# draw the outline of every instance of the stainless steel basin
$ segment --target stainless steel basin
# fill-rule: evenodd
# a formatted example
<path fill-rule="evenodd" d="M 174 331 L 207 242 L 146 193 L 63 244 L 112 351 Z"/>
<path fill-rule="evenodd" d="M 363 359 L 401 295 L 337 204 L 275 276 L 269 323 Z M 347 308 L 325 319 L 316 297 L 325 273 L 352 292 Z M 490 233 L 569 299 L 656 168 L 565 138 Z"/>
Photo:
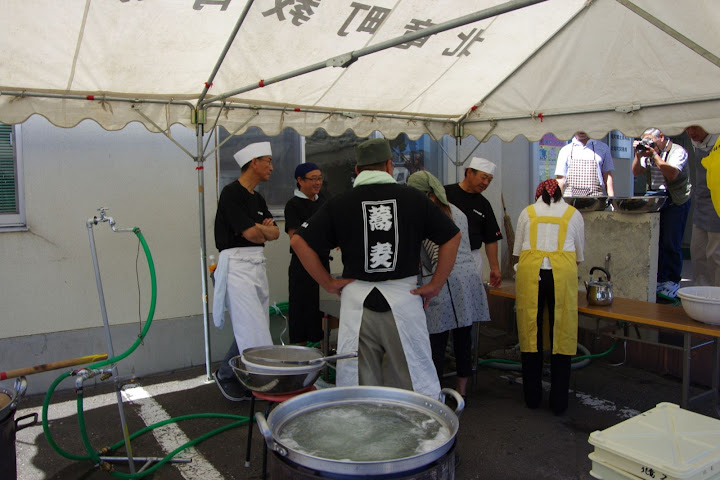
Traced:
<path fill-rule="evenodd" d="M 581 212 L 594 211 L 603 211 L 607 206 L 608 196 L 579 196 L 577 197 L 563 197 L 566 203 L 572 206 Z"/>
<path fill-rule="evenodd" d="M 614 210 L 615 211 L 623 213 L 647 213 L 658 212 L 664 205 L 667 199 L 667 196 L 633 196 L 635 197 L 621 198 L 612 198 L 610 202 Z"/>

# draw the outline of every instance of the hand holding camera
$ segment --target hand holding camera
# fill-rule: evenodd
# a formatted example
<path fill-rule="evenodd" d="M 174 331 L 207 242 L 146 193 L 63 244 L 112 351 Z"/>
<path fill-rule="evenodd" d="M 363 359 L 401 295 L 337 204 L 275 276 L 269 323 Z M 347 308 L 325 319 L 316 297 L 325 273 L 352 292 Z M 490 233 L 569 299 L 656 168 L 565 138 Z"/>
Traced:
<path fill-rule="evenodd" d="M 656 143 L 650 138 L 642 138 L 635 146 L 636 150 L 640 153 L 644 154 L 643 156 L 654 153 L 656 150 Z"/>
<path fill-rule="evenodd" d="M 633 143 L 636 150 L 638 157 L 645 158 L 645 168 L 650 167 L 654 163 L 653 158 L 655 153 L 657 153 L 657 145 L 652 138 L 647 138 L 647 137 Z"/>

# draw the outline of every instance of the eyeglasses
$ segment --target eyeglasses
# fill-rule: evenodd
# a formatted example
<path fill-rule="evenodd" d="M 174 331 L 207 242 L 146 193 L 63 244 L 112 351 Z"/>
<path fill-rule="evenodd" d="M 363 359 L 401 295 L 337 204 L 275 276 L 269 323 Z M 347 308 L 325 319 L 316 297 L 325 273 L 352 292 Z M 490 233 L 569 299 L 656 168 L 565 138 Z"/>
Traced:
<path fill-rule="evenodd" d="M 323 176 L 316 176 L 314 177 L 303 177 L 305 180 L 313 182 L 322 182 L 323 180 Z"/>

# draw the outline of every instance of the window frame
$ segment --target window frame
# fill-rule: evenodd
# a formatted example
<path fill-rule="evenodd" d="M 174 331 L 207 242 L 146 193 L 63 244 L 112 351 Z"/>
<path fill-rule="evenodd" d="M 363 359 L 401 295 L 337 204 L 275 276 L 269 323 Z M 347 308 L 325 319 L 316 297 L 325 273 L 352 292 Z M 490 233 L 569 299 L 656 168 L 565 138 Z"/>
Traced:
<path fill-rule="evenodd" d="M 19 231 L 23 231 L 27 230 L 25 206 L 25 188 L 23 163 L 22 134 L 20 125 L 10 125 L 11 129 L 11 133 L 10 140 L 13 151 L 16 179 L 17 213 L 0 213 L 0 232 Z"/>

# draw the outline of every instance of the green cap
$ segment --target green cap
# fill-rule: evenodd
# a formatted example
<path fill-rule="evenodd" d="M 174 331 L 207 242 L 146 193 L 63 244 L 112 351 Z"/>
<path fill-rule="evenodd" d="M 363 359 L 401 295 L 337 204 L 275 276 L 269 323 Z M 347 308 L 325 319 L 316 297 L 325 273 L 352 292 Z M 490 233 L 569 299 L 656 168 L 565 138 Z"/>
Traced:
<path fill-rule="evenodd" d="M 446 195 L 445 190 L 441 182 L 434 176 L 430 173 L 424 170 L 413 173 L 407 180 L 407 185 L 419 190 L 424 193 L 427 194 L 432 192 L 443 205 L 448 205 L 448 201 Z"/>
<path fill-rule="evenodd" d="M 366 141 L 356 146 L 355 150 L 357 163 L 357 166 L 365 166 L 384 162 L 392 157 L 390 146 L 388 141 L 383 138 L 374 138 Z"/>

